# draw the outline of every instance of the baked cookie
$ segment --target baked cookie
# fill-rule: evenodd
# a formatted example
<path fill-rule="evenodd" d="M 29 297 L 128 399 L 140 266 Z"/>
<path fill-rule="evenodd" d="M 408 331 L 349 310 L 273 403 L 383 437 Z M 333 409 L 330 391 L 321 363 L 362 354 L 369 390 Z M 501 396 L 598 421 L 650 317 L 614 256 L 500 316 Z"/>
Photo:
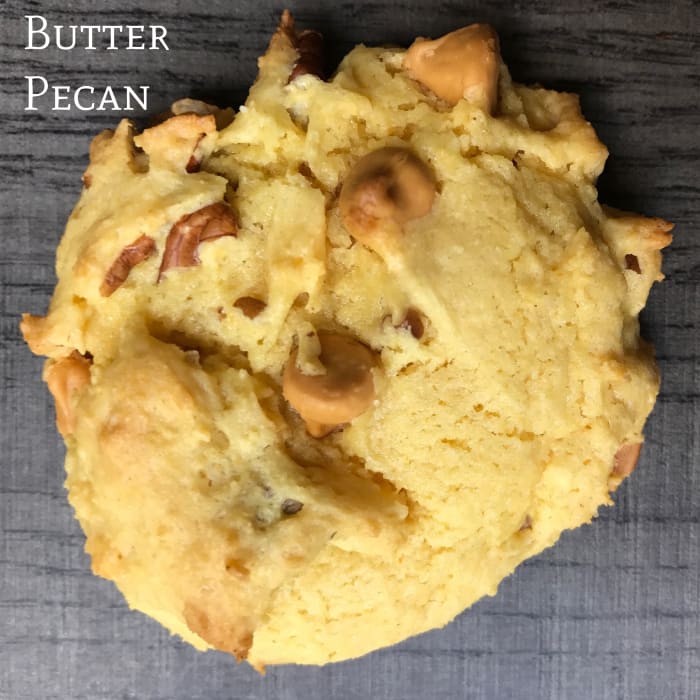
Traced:
<path fill-rule="evenodd" d="M 519 563 L 554 543 L 562 531 L 590 521 L 637 462 L 644 424 L 657 395 L 658 377 L 651 348 L 640 340 L 637 316 L 660 273 L 661 249 L 671 241 L 667 222 L 600 207 L 595 185 L 608 153 L 580 112 L 577 96 L 514 84 L 501 60 L 496 34 L 486 25 L 472 25 L 434 41 L 419 39 L 408 49 L 356 47 L 327 82 L 321 78 L 320 35 L 296 30 L 287 12 L 265 55 L 245 106 L 233 115 L 194 101 L 177 102 L 167 120 L 136 135 L 128 120 L 94 138 L 81 196 L 57 252 L 58 284 L 46 317 L 24 316 L 21 329 L 33 352 L 49 357 L 43 375 L 56 402 L 58 428 L 66 441 L 67 494 L 86 535 L 94 572 L 115 582 L 130 604 L 200 649 L 219 648 L 257 666 L 288 662 L 319 664 L 354 657 L 445 623 L 479 598 L 492 594 Z"/>

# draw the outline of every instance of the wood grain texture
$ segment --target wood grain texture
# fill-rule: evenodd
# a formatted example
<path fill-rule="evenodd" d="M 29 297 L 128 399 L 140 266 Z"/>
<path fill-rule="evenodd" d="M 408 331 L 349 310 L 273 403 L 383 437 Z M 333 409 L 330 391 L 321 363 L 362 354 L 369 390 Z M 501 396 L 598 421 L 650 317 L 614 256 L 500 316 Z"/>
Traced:
<path fill-rule="evenodd" d="M 699 90 L 700 20 L 696 1 L 617 0 L 491 3 L 481 2 L 289 2 L 301 25 L 323 30 L 330 48 L 329 67 L 357 42 L 407 44 L 416 35 L 436 35 L 475 20 L 491 22 L 499 31 L 506 59 L 516 80 L 581 92 L 583 108 L 612 153 L 599 187 L 604 202 L 675 221 L 675 242 L 665 255 L 666 281 L 655 288 L 643 317 L 644 333 L 656 345 L 663 376 L 662 395 L 647 427 L 647 441 L 638 470 L 616 495 L 617 508 L 604 510 L 595 524 L 564 535 L 557 546 L 520 567 L 501 587 L 497 597 L 480 602 L 451 625 L 358 660 L 320 669 L 272 668 L 265 678 L 217 653 L 199 654 L 126 606 L 112 585 L 91 575 L 80 532 L 62 491 L 62 446 L 53 426 L 53 410 L 40 379 L 41 361 L 31 356 L 18 334 L 20 312 L 44 313 L 52 290 L 54 250 L 77 197 L 91 136 L 114 125 L 120 114 L 64 112 L 25 113 L 26 75 L 42 74 L 51 82 L 76 85 L 152 84 L 152 114 L 184 94 L 236 105 L 243 100 L 282 4 L 268 1 L 124 0 L 120 2 L 7 0 L 1 5 L 0 224 L 2 233 L 0 331 L 0 358 L 3 379 L 0 436 L 0 698 L 16 700 L 63 699 L 89 700 L 328 699 L 450 698 L 635 699 L 700 698 L 700 269 Z M 53 24 L 156 23 L 168 26 L 171 52 L 26 52 L 25 14 L 44 14 Z"/>

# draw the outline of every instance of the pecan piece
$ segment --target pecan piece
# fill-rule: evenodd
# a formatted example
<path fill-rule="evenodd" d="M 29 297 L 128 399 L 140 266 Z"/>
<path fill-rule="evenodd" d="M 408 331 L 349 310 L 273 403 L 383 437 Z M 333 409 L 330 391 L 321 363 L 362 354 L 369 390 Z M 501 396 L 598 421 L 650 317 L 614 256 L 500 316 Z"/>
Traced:
<path fill-rule="evenodd" d="M 247 297 L 242 297 L 236 300 L 234 307 L 240 310 L 244 315 L 250 319 L 254 319 L 265 310 L 267 304 L 263 301 L 253 297 L 245 296 Z"/>
<path fill-rule="evenodd" d="M 625 263 L 626 269 L 633 271 L 637 274 L 641 274 L 641 269 L 639 263 L 638 257 L 633 254 L 625 254 Z"/>
<path fill-rule="evenodd" d="M 413 337 L 419 340 L 421 339 L 424 333 L 424 324 L 419 311 L 409 307 L 403 320 L 399 325 L 399 327 L 410 331 Z"/>
<path fill-rule="evenodd" d="M 201 133 L 196 143 L 193 151 L 185 167 L 187 173 L 194 173 L 199 172 L 201 164 L 201 160 L 197 154 L 197 150 L 202 140 L 206 135 L 206 133 Z"/>
<path fill-rule="evenodd" d="M 154 240 L 148 236 L 142 235 L 130 244 L 126 246 L 114 261 L 108 270 L 100 287 L 100 294 L 105 297 L 109 296 L 120 287 L 127 278 L 132 268 L 152 255 L 156 249 L 156 245 Z"/>
<path fill-rule="evenodd" d="M 386 328 L 390 326 L 398 330 L 404 330 L 410 332 L 415 339 L 419 340 L 423 337 L 425 330 L 425 325 L 423 317 L 420 312 L 413 308 L 408 308 L 401 321 L 397 323 L 393 323 L 391 314 L 384 316 L 382 320 L 382 326 Z"/>
<path fill-rule="evenodd" d="M 297 50 L 299 57 L 290 74 L 288 81 L 290 83 L 298 77 L 307 74 L 311 74 L 323 79 L 323 37 L 318 31 L 312 30 L 305 30 L 296 36 L 295 47 Z"/>
<path fill-rule="evenodd" d="M 237 236 L 238 226 L 234 213 L 226 202 L 218 202 L 206 206 L 192 213 L 182 216 L 173 226 L 168 235 L 158 278 L 160 282 L 165 272 L 172 267 L 190 267 L 198 265 L 200 261 L 197 252 L 198 247 L 201 242 L 225 236 Z"/>
<path fill-rule="evenodd" d="M 290 83 L 300 76 L 307 74 L 314 75 L 323 80 L 324 76 L 323 65 L 323 37 L 321 33 L 315 30 L 304 30 L 297 34 L 294 24 L 294 20 L 290 12 L 286 9 L 281 18 L 280 28 L 298 54 L 298 58 L 291 71 L 288 81 Z"/>
<path fill-rule="evenodd" d="M 295 499 L 288 498 L 283 501 L 281 506 L 281 510 L 284 515 L 293 515 L 301 511 L 303 507 L 303 503 Z"/>

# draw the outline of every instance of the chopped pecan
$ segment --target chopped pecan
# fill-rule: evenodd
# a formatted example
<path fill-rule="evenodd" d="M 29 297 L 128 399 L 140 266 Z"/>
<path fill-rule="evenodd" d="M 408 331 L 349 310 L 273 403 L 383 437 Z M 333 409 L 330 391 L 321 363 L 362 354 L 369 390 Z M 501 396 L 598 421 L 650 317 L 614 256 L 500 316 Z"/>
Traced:
<path fill-rule="evenodd" d="M 214 114 L 220 109 L 217 106 L 209 104 L 203 101 L 190 98 L 182 98 L 172 103 L 170 111 L 170 115 L 193 114 L 201 115 Z"/>
<path fill-rule="evenodd" d="M 206 133 L 202 133 L 196 143 L 193 151 L 187 163 L 185 168 L 187 173 L 192 173 L 199 172 L 201 164 L 201 160 L 197 154 L 197 150 L 202 140 L 206 135 Z"/>
<path fill-rule="evenodd" d="M 223 201 L 206 206 L 192 213 L 183 216 L 172 227 L 168 235 L 158 278 L 159 282 L 166 271 L 172 267 L 189 267 L 196 266 L 200 262 L 197 253 L 198 246 L 201 242 L 225 236 L 236 236 L 238 232 L 238 225 L 234 214 L 230 207 Z"/>
<path fill-rule="evenodd" d="M 641 274 L 641 270 L 637 256 L 633 254 L 625 254 L 625 261 L 626 269 L 630 270 L 638 274 Z"/>
<path fill-rule="evenodd" d="M 245 296 L 236 300 L 234 307 L 238 309 L 246 316 L 250 319 L 254 319 L 265 310 L 267 304 L 263 301 L 253 297 Z"/>
<path fill-rule="evenodd" d="M 403 320 L 400 324 L 399 327 L 410 331 L 414 338 L 419 339 L 424 335 L 424 323 L 418 311 L 409 307 Z"/>
<path fill-rule="evenodd" d="M 108 270 L 100 287 L 100 294 L 106 297 L 111 295 L 116 289 L 120 287 L 127 278 L 132 268 L 152 255 L 156 249 L 156 245 L 154 240 L 148 236 L 142 235 L 130 244 L 126 246 L 114 261 Z"/>
<path fill-rule="evenodd" d="M 283 501 L 281 508 L 283 515 L 293 515 L 301 511 L 303 507 L 303 503 L 295 499 L 288 498 Z"/>
<path fill-rule="evenodd" d="M 209 104 L 203 101 L 190 98 L 183 98 L 172 103 L 171 108 L 156 115 L 149 120 L 149 127 L 154 127 L 168 120 L 175 116 L 179 116 L 185 114 L 193 114 L 201 116 L 214 115 L 217 130 L 221 130 L 230 124 L 233 120 L 235 113 L 234 109 L 230 108 L 221 109 L 215 105 Z"/>
<path fill-rule="evenodd" d="M 320 32 L 313 30 L 304 30 L 298 33 L 295 28 L 293 16 L 285 9 L 280 24 L 280 29 L 297 52 L 298 56 L 288 79 L 289 84 L 301 75 L 310 74 L 323 79 L 323 37 Z"/>
<path fill-rule="evenodd" d="M 385 329 L 391 327 L 408 331 L 416 340 L 420 340 L 423 336 L 425 332 L 425 325 L 424 318 L 419 311 L 413 308 L 408 308 L 405 313 L 403 319 L 398 323 L 394 324 L 390 314 L 383 317 L 382 321 L 382 325 Z"/>
<path fill-rule="evenodd" d="M 318 31 L 312 30 L 305 30 L 296 36 L 295 47 L 297 50 L 299 57 L 292 70 L 289 77 L 288 82 L 291 82 L 301 75 L 310 74 L 323 79 L 323 37 Z"/>

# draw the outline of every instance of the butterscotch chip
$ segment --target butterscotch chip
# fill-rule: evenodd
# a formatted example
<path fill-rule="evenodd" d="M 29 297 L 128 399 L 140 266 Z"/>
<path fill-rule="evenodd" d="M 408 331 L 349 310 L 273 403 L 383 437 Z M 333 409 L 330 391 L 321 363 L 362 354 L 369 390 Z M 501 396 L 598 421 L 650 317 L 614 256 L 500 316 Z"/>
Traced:
<path fill-rule="evenodd" d="M 368 153 L 358 161 L 344 178 L 339 199 L 339 210 L 344 225 L 354 238 L 377 251 L 400 247 L 404 224 L 427 215 L 432 208 L 436 193 L 436 185 L 434 177 L 427 165 L 409 149 L 401 147 L 385 147 Z"/>
<path fill-rule="evenodd" d="M 245 107 L 223 128 L 206 105 L 179 102 L 178 113 L 137 136 L 128 121 L 94 139 L 80 203 L 70 219 L 57 258 L 58 285 L 46 317 L 24 315 L 21 328 L 30 349 L 49 358 L 45 376 L 56 401 L 59 428 L 66 438 L 66 485 L 96 573 L 115 582 L 132 608 L 144 611 L 199 649 L 220 649 L 257 666 L 280 663 L 318 664 L 352 658 L 441 625 L 496 588 L 523 561 L 553 544 L 562 531 L 590 522 L 637 463 L 644 425 L 659 388 L 652 350 L 638 337 L 638 315 L 661 272 L 661 249 L 670 242 L 670 223 L 600 206 L 595 183 L 609 154 L 581 113 L 576 96 L 514 84 L 500 58 L 495 33 L 479 24 L 406 49 L 357 46 L 328 82 L 299 75 L 304 58 L 319 57 L 315 34 L 298 32 L 287 14 L 263 58 Z"/>
<path fill-rule="evenodd" d="M 295 349 L 286 365 L 283 377 L 283 395 L 305 420 L 309 433 L 315 437 L 321 437 L 331 431 L 335 426 L 351 421 L 368 409 L 376 396 L 372 371 L 375 364 L 375 359 L 370 349 L 352 337 L 334 333 L 319 333 L 319 351 L 318 359 L 322 371 L 308 375 L 297 365 L 298 355 Z"/>
<path fill-rule="evenodd" d="M 452 105 L 463 99 L 475 104 L 488 112 L 493 112 L 497 102 L 499 72 L 501 63 L 498 36 L 492 28 L 483 24 L 474 24 L 434 40 L 417 39 L 404 55 L 403 64 L 409 75 L 429 89 L 439 97 Z"/>

